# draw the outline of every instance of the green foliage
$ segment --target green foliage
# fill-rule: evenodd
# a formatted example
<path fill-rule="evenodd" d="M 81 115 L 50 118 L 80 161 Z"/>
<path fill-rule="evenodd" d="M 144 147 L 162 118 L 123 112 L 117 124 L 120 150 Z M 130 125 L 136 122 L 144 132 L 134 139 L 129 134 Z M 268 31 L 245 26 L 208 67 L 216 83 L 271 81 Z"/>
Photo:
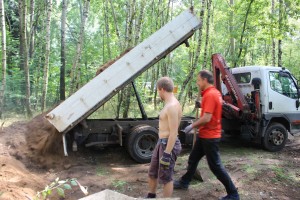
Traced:
<path fill-rule="evenodd" d="M 52 193 L 56 190 L 56 194 L 60 197 L 66 198 L 65 197 L 65 190 L 72 190 L 72 186 L 80 186 L 77 180 L 75 179 L 71 179 L 61 180 L 58 178 L 56 178 L 53 182 L 46 186 L 44 190 L 37 192 L 35 199 L 47 199 L 51 194 L 56 195 Z"/>
<path fill-rule="evenodd" d="M 282 28 L 279 30 L 279 3 L 275 0 L 274 13 L 271 12 L 271 1 L 255 0 L 252 5 L 246 23 L 245 19 L 250 0 L 235 0 L 232 6 L 228 1 L 212 0 L 212 4 L 210 16 L 210 28 L 207 60 L 214 53 L 221 53 L 231 68 L 236 60 L 238 66 L 251 65 L 272 65 L 272 42 L 275 41 L 275 66 L 278 61 L 278 40 L 282 39 L 282 62 L 284 66 L 294 73 L 295 77 L 300 79 L 299 63 L 300 41 L 299 34 L 300 28 L 299 1 L 284 0 Z M 118 1 L 90 1 L 90 8 L 84 34 L 84 39 L 82 53 L 78 66 L 80 77 L 78 84 L 79 88 L 93 78 L 97 69 L 106 62 L 118 56 L 128 47 L 132 47 L 141 42 L 173 18 L 193 4 L 195 14 L 199 16 L 201 7 L 201 1 L 192 1 L 188 0 L 174 1 L 165 0 L 157 1 L 130 1 L 120 0 Z M 18 5 L 16 1 L 7 1 L 5 5 L 7 33 L 7 84 L 5 96 L 5 112 L 24 113 L 25 82 L 23 70 L 19 68 L 19 26 Z M 153 108 L 155 92 L 155 81 L 164 74 L 163 70 L 166 69 L 166 75 L 170 76 L 179 87 L 179 91 L 191 68 L 197 46 L 198 32 L 196 32 L 189 41 L 190 48 L 182 46 L 172 52 L 163 60 L 156 64 L 136 79 L 137 87 L 141 94 L 141 99 L 146 107 Z M 30 67 L 31 99 L 33 107 L 36 111 L 40 110 L 43 81 L 43 71 L 45 52 L 45 31 L 46 7 L 44 1 L 37 1 L 35 5 L 34 25 L 35 41 L 33 54 L 29 62 Z M 51 107 L 59 102 L 60 72 L 61 63 L 60 59 L 61 43 L 61 1 L 55 1 L 53 5 L 51 27 L 51 45 L 49 71 L 47 105 Z M 76 51 L 80 30 L 83 1 L 68 0 L 66 40 L 66 96 L 69 96 L 70 75 Z M 207 9 L 205 3 L 202 38 L 202 47 L 196 69 L 196 72 L 202 69 L 205 51 L 204 47 L 206 28 Z M 106 108 L 111 107 L 105 115 L 108 119 L 116 116 L 116 109 L 120 103 L 118 98 L 114 97 Z M 195 74 L 183 94 L 196 93 Z M 140 116 L 136 105 L 136 101 L 132 99 L 130 116 Z M 131 39 L 127 28 L 131 19 L 132 21 Z M 231 39 L 233 39 L 235 47 L 232 55 L 230 51 Z M 151 82 L 151 88 L 145 88 L 145 83 Z M 243 39 L 241 39 L 244 23 L 246 24 Z M 242 49 L 241 57 L 236 59 L 240 48 Z M 29 25 L 29 17 L 27 27 L 29 34 L 32 29 Z M 140 19 L 140 14 L 142 14 L 139 33 L 138 23 Z M 155 114 L 157 110 L 153 109 L 148 112 Z M 230 22 L 232 16 L 232 29 L 230 29 Z"/>
<path fill-rule="evenodd" d="M 273 178 L 274 181 L 279 182 L 286 181 L 291 182 L 295 181 L 291 175 L 290 175 L 288 171 L 281 166 L 274 166 L 270 169 L 275 173 L 276 177 Z M 297 179 L 296 180 L 297 182 Z"/>
<path fill-rule="evenodd" d="M 106 170 L 108 169 L 98 167 L 96 170 L 96 175 L 99 176 L 105 176 L 109 174 L 110 173 Z"/>
<path fill-rule="evenodd" d="M 125 187 L 127 184 L 127 182 L 125 181 L 119 180 L 115 180 L 112 182 L 112 186 L 117 190 L 122 192 L 125 191 Z"/>

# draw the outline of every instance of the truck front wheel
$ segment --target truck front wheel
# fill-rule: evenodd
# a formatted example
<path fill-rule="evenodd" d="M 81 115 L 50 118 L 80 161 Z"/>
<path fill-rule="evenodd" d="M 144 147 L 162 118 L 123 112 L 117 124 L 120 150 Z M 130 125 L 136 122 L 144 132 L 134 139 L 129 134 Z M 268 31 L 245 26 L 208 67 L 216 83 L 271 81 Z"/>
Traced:
<path fill-rule="evenodd" d="M 155 128 L 148 125 L 140 125 L 138 126 L 133 128 L 131 132 L 127 135 L 126 142 L 126 148 L 131 157 L 136 161 L 140 163 L 147 163 L 151 161 L 151 159 L 152 153 L 156 145 L 158 138 L 158 130 Z"/>
<path fill-rule="evenodd" d="M 282 124 L 278 123 L 271 123 L 267 129 L 263 139 L 263 145 L 266 150 L 273 152 L 279 151 L 283 149 L 286 143 L 288 136 L 287 129 Z"/>

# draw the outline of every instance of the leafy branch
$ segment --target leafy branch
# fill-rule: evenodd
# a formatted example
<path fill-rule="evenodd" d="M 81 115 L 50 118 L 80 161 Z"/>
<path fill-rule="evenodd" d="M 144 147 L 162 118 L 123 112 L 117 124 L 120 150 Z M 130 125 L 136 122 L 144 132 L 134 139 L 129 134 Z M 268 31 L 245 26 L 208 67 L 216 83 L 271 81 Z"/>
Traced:
<path fill-rule="evenodd" d="M 73 179 L 59 180 L 59 178 L 56 178 L 51 184 L 46 186 L 44 190 L 37 192 L 36 197 L 35 199 L 37 200 L 43 198 L 41 199 L 46 199 L 48 196 L 52 194 L 52 192 L 56 190 L 58 195 L 62 197 L 65 197 L 65 190 L 71 190 L 72 188 L 72 186 L 78 186 L 85 195 L 88 195 L 87 187 L 82 186 L 76 179 Z"/>

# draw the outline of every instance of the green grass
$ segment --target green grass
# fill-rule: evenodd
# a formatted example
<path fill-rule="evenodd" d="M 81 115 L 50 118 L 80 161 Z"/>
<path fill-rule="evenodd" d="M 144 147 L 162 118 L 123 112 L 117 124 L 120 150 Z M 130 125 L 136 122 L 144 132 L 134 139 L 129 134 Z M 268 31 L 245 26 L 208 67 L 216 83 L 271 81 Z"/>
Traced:
<path fill-rule="evenodd" d="M 248 164 L 244 166 L 243 169 L 246 173 L 250 174 L 254 174 L 258 172 L 257 169 L 254 168 L 254 165 L 252 165 Z"/>
<path fill-rule="evenodd" d="M 109 171 L 107 169 L 100 167 L 99 166 L 96 170 L 96 175 L 99 176 L 105 176 L 109 174 Z"/>
<path fill-rule="evenodd" d="M 125 190 L 125 186 L 127 185 L 127 182 L 126 181 L 118 180 L 114 180 L 112 181 L 112 185 L 117 191 L 122 192 L 126 191 Z"/>
<path fill-rule="evenodd" d="M 293 182 L 295 181 L 291 175 L 282 167 L 278 166 L 274 166 L 270 169 L 274 172 L 276 176 L 277 177 L 273 178 L 274 181 L 279 182 L 284 181 Z"/>

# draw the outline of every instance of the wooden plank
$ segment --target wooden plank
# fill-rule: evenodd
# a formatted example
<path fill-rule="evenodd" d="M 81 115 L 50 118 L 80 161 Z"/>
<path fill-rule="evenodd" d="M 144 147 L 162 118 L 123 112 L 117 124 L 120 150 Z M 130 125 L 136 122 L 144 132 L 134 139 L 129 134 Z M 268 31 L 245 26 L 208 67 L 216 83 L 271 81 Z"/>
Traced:
<path fill-rule="evenodd" d="M 176 48 L 184 41 L 190 37 L 200 26 L 200 22 L 190 9 L 188 9 L 149 37 L 126 54 L 97 76 L 90 81 L 49 113 L 46 117 L 56 128 L 60 132 L 66 132 L 101 106 L 122 88 L 124 87 L 137 76 L 157 62 L 163 57 Z"/>

